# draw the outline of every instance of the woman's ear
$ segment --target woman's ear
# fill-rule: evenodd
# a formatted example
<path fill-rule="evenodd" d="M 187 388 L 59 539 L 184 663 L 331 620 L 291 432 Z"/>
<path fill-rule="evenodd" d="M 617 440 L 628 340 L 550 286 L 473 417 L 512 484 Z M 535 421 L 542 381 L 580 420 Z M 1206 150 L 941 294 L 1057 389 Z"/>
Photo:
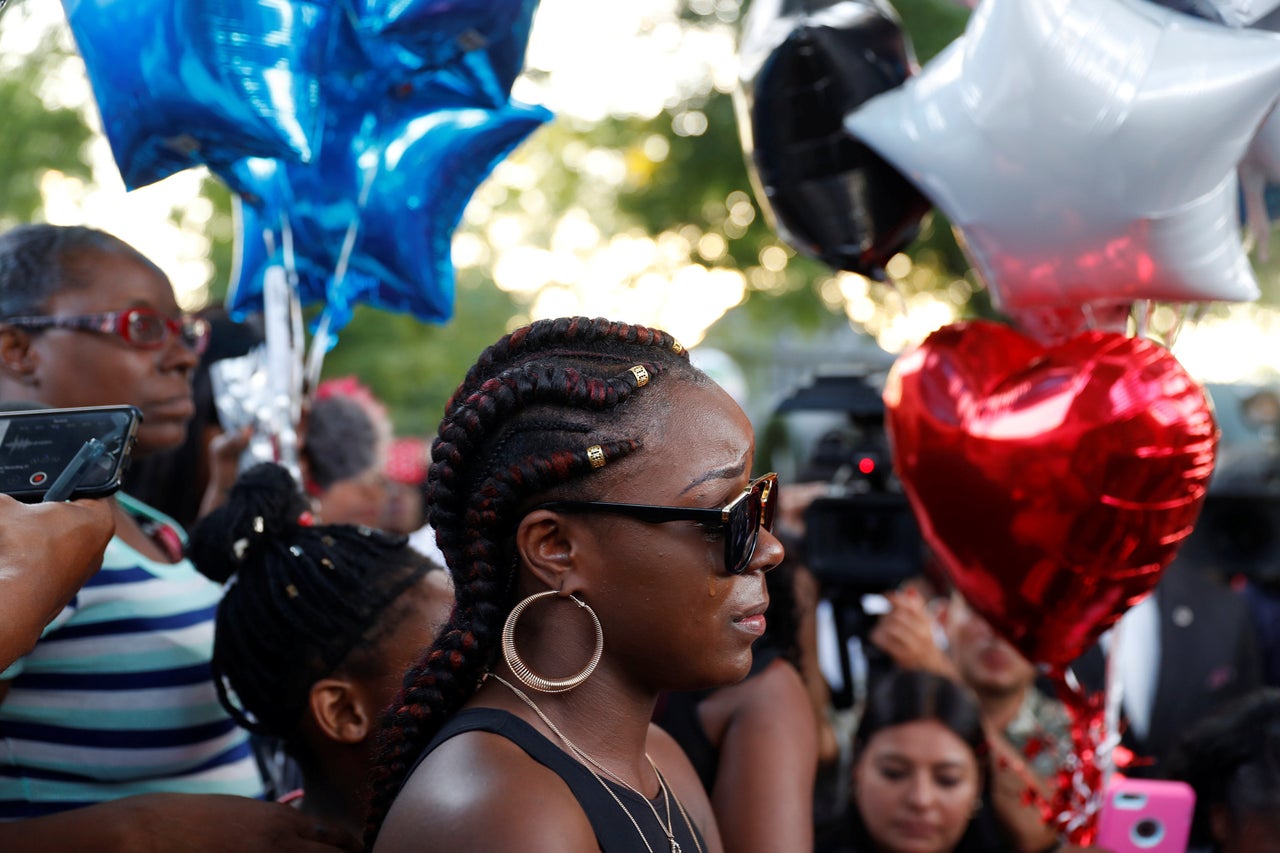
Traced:
<path fill-rule="evenodd" d="M 548 510 L 535 510 L 521 520 L 516 533 L 516 546 L 519 557 L 534 575 L 550 589 L 563 590 L 566 575 L 573 567 L 576 554 L 575 527 L 563 516 Z"/>
<path fill-rule="evenodd" d="M 0 325 L 0 374 L 5 379 L 29 386 L 36 384 L 35 369 L 38 363 L 38 358 L 31 346 L 32 338 L 27 331 L 14 326 Z"/>
<path fill-rule="evenodd" d="M 346 744 L 360 744 L 370 735 L 375 712 L 367 707 L 364 695 L 351 681 L 338 678 L 324 678 L 312 684 L 309 695 L 310 712 L 315 725 L 324 737 L 334 742 Z"/>

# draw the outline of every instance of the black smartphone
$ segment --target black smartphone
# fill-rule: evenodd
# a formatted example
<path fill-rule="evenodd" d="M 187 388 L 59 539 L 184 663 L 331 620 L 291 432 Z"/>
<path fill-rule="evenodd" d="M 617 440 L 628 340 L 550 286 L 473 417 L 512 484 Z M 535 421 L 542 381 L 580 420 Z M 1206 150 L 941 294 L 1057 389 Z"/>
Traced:
<path fill-rule="evenodd" d="M 44 408 L 0 412 L 0 491 L 24 502 L 34 502 L 108 496 L 118 490 L 141 419 L 141 411 L 131 405 L 59 409 Z"/>

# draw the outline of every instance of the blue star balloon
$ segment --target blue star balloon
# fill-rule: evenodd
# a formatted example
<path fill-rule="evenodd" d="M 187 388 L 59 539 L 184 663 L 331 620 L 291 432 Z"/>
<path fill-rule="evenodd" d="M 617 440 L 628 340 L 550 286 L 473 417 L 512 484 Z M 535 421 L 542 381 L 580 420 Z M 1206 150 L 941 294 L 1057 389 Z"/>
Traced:
<path fill-rule="evenodd" d="M 305 303 L 324 302 L 334 331 L 345 323 L 355 302 L 407 313 L 426 321 L 444 322 L 451 317 L 453 301 L 452 233 L 472 194 L 498 161 L 551 116 L 545 109 L 514 104 L 495 109 L 464 105 L 452 89 L 424 85 L 403 103 L 384 102 L 382 114 L 330 110 L 321 155 L 310 165 L 248 159 L 235 165 L 224 177 L 243 199 L 237 273 L 227 307 L 238 314 L 260 309 L 263 271 L 270 263 L 283 263 L 297 275 L 299 298 Z"/>
<path fill-rule="evenodd" d="M 454 280 L 451 252 L 452 234 L 475 190 L 497 164 L 527 136 L 552 117 L 544 108 L 511 103 L 496 110 L 477 108 L 445 110 L 403 119 L 384 129 L 381 139 L 381 161 L 364 209 L 361 263 L 352 265 L 380 282 L 377 293 L 363 300 L 396 311 L 407 311 L 424 320 L 445 321 L 452 315 Z"/>
<path fill-rule="evenodd" d="M 313 153 L 322 111 L 319 78 L 330 47 L 335 0 L 62 0 L 92 85 L 104 128 L 126 186 L 135 189 L 197 164 L 224 165 L 250 155 L 306 161 Z"/>
<path fill-rule="evenodd" d="M 424 70 L 452 69 L 465 75 L 486 99 L 489 106 L 500 107 L 509 98 L 513 82 L 523 67 L 526 48 L 538 0 L 377 0 L 355 0 L 357 25 L 372 60 L 394 78 Z"/>

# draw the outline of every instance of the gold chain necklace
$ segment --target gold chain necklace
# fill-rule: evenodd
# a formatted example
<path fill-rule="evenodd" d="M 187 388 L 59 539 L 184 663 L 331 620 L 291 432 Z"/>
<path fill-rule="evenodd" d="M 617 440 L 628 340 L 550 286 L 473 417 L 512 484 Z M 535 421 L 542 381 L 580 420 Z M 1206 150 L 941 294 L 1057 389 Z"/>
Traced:
<path fill-rule="evenodd" d="M 571 741 L 523 691 L 495 673 L 488 674 L 508 688 L 533 711 L 579 760 L 588 765 L 587 769 L 629 818 L 649 853 L 654 853 L 644 833 L 631 812 L 595 769 L 603 772 L 636 795 L 649 807 L 670 845 L 670 853 L 682 853 L 682 847 L 675 838 L 670 806 L 671 799 L 675 800 L 678 809 L 698 852 L 703 853 L 701 845 L 684 808 L 678 797 L 670 793 L 665 779 L 650 756 L 646 753 L 646 758 L 658 779 L 664 802 L 667 817 L 665 823 L 650 800 L 611 770 L 605 767 Z"/>

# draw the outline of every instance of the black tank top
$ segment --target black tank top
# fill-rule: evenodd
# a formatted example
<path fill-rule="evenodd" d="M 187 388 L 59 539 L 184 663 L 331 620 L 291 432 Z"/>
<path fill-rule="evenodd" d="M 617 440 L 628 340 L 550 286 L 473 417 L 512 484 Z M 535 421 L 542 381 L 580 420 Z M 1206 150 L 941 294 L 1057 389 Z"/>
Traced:
<path fill-rule="evenodd" d="M 491 732 L 512 741 L 536 761 L 556 773 L 567 785 L 588 817 L 601 851 L 605 853 L 647 853 L 647 849 L 629 818 L 589 770 L 522 719 L 504 710 L 491 708 L 473 708 L 460 711 L 447 721 L 418 758 L 411 773 L 440 744 L 459 734 L 472 731 Z M 605 781 L 634 818 L 653 853 L 672 853 L 666 836 L 643 797 L 607 779 Z M 687 826 L 674 799 L 671 803 L 671 820 L 676 840 L 684 853 L 694 853 L 705 848 L 701 835 L 691 821 Z M 660 793 L 652 804 L 662 818 L 666 819 L 666 806 Z M 691 826 L 696 837 L 689 835 Z"/>

